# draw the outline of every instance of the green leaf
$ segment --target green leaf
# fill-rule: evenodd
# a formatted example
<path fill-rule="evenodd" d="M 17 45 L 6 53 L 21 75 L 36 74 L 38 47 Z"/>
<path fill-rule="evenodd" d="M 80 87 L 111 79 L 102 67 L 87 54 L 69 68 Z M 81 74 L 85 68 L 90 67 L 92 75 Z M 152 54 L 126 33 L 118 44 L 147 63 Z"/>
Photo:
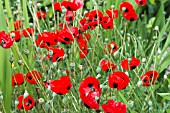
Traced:
<path fill-rule="evenodd" d="M 170 113 L 170 109 L 168 109 L 167 108 L 166 113 Z"/>
<path fill-rule="evenodd" d="M 168 53 L 165 57 L 163 61 L 161 63 L 159 67 L 159 72 L 161 73 L 169 64 L 170 66 L 170 53 Z"/>
<path fill-rule="evenodd" d="M 170 93 L 156 93 L 165 99 L 168 100 L 170 100 Z"/>
<path fill-rule="evenodd" d="M 4 101 L 4 105 L 5 111 L 6 113 L 10 113 L 11 111 L 11 104 L 12 100 L 11 96 L 12 92 L 11 77 L 11 65 L 9 61 L 10 55 L 11 50 L 9 49 L 5 49 L 1 47 L 0 48 L 0 54 L 1 52 L 0 57 L 1 61 L 0 62 L 0 84 L 2 84 L 2 88 L 0 86 L 0 89 L 2 89 L 3 95 Z M 2 0 L 0 0 L 0 11 L 1 9 L 0 14 L 1 19 L 0 24 L 0 31 L 6 31 L 7 33 L 7 29 L 5 16 L 3 12 Z"/>
<path fill-rule="evenodd" d="M 155 0 L 149 0 L 152 5 L 156 5 Z"/>

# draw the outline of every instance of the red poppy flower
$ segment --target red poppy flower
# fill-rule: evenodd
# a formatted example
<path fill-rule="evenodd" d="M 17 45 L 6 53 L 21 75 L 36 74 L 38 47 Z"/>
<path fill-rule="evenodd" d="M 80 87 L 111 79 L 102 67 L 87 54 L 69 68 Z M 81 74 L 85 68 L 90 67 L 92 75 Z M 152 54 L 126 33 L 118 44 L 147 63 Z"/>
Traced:
<path fill-rule="evenodd" d="M 85 58 L 86 57 L 88 53 L 88 48 L 87 43 L 83 38 L 80 42 L 79 40 L 79 46 L 80 50 L 79 54 L 80 58 Z"/>
<path fill-rule="evenodd" d="M 86 77 L 80 84 L 79 90 L 80 94 L 80 99 L 81 97 L 82 101 L 87 108 L 94 109 L 98 110 L 99 108 L 99 104 L 101 92 L 102 88 L 101 90 L 99 81 L 94 77 L 90 76 L 88 77 Z"/>
<path fill-rule="evenodd" d="M 99 65 L 103 71 L 107 72 L 109 69 L 115 70 L 116 68 L 116 64 L 115 66 L 113 62 L 112 64 L 109 60 L 106 60 L 102 59 L 99 63 Z"/>
<path fill-rule="evenodd" d="M 114 22 L 113 19 L 107 16 L 104 16 L 102 19 L 102 20 L 101 24 L 104 29 L 113 29 Z"/>
<path fill-rule="evenodd" d="M 61 76 L 59 80 L 52 80 L 50 84 L 51 90 L 57 94 L 62 95 L 68 93 L 69 91 L 72 87 L 72 85 L 69 77 L 67 76 Z"/>
<path fill-rule="evenodd" d="M 91 38 L 91 37 L 90 33 L 83 33 L 83 35 L 85 39 L 85 40 L 89 42 Z"/>
<path fill-rule="evenodd" d="M 89 92 L 87 96 L 80 95 L 80 99 L 81 98 L 83 103 L 87 108 L 92 109 L 98 110 L 100 106 L 99 107 L 100 97 L 99 99 L 100 95 L 100 91 L 91 91 L 93 92 Z"/>
<path fill-rule="evenodd" d="M 99 10 L 93 10 L 86 14 L 87 18 L 88 16 L 89 21 L 92 21 L 90 22 L 94 21 L 98 21 L 100 23 L 101 22 L 103 17 L 103 13 Z"/>
<path fill-rule="evenodd" d="M 86 18 L 82 18 L 79 22 L 80 27 L 80 31 L 83 32 L 84 32 L 89 29 L 89 22 Z"/>
<path fill-rule="evenodd" d="M 153 85 L 155 81 L 159 76 L 159 73 L 158 72 L 154 70 L 151 70 L 147 72 L 140 77 L 143 82 L 143 84 L 141 85 L 145 86 L 149 86 L 151 82 Z"/>
<path fill-rule="evenodd" d="M 122 14 L 125 19 L 131 21 L 136 21 L 138 18 L 138 16 L 136 12 L 126 12 L 128 13 L 125 12 Z"/>
<path fill-rule="evenodd" d="M 62 12 L 61 2 L 55 2 L 54 5 L 54 10 L 60 12 Z"/>
<path fill-rule="evenodd" d="M 77 43 L 85 42 L 86 40 L 85 41 L 82 35 L 83 34 L 78 34 L 80 35 L 77 35 L 76 39 Z"/>
<path fill-rule="evenodd" d="M 114 42 L 110 42 L 107 46 L 103 47 L 105 48 L 104 51 L 106 54 L 114 54 L 118 49 L 118 47 L 116 43 Z"/>
<path fill-rule="evenodd" d="M 17 30 L 19 31 L 11 31 L 9 34 L 9 35 L 13 33 L 15 34 L 15 37 L 14 38 L 16 42 L 19 42 L 22 37 L 21 35 L 21 31 Z"/>
<path fill-rule="evenodd" d="M 16 30 L 20 29 L 23 25 L 22 21 L 21 20 L 17 20 L 14 22 L 14 26 L 15 30 Z"/>
<path fill-rule="evenodd" d="M 39 82 L 42 77 L 41 73 L 35 70 L 32 71 L 27 73 L 25 78 L 27 82 L 29 82 L 31 84 L 37 84 L 37 82 Z"/>
<path fill-rule="evenodd" d="M 50 57 L 50 52 L 47 56 L 52 62 L 61 61 L 63 60 L 64 54 L 64 49 L 62 48 L 50 48 L 49 50 L 53 51 L 53 55 L 51 56 Z"/>
<path fill-rule="evenodd" d="M 79 35 L 79 31 L 77 27 L 73 27 L 69 28 L 69 29 L 74 37 L 74 38 L 78 38 L 80 34 Z"/>
<path fill-rule="evenodd" d="M 122 60 L 121 65 L 123 69 L 128 70 L 132 70 L 136 68 L 140 63 L 140 60 L 134 57 L 133 56 L 129 62 L 128 59 L 129 58 Z"/>
<path fill-rule="evenodd" d="M 60 24 L 59 22 L 59 27 L 62 29 L 67 29 L 70 25 L 70 24 L 67 20 L 65 23 L 61 22 Z"/>
<path fill-rule="evenodd" d="M 58 38 L 57 40 L 58 36 L 58 35 L 54 33 L 50 32 L 44 32 L 39 34 L 37 39 L 36 40 L 36 45 L 40 47 L 40 48 L 44 48 L 44 47 L 48 49 L 48 48 L 53 46 L 57 44 L 58 42 Z"/>
<path fill-rule="evenodd" d="M 68 29 L 64 28 L 66 29 L 62 29 L 59 33 L 58 35 L 59 37 L 58 36 L 59 42 L 61 42 L 63 44 L 71 44 L 74 40 L 74 39 L 71 33 Z"/>
<path fill-rule="evenodd" d="M 135 0 L 135 3 L 140 6 L 145 6 L 147 2 L 147 0 Z"/>
<path fill-rule="evenodd" d="M 63 7 L 64 6 L 67 10 L 71 11 L 75 11 L 79 9 L 78 5 L 76 3 L 68 1 L 64 1 L 61 3 Z"/>
<path fill-rule="evenodd" d="M 24 82 L 24 75 L 20 73 L 16 73 L 18 74 L 14 74 L 12 77 L 12 86 L 14 86 L 18 85 L 19 86 L 23 84 Z"/>
<path fill-rule="evenodd" d="M 98 27 L 99 22 L 95 21 L 91 21 L 93 22 L 89 22 L 89 26 L 90 30 L 94 30 L 96 27 L 97 25 Z"/>
<path fill-rule="evenodd" d="M 34 32 L 34 28 L 27 28 L 23 30 L 22 29 L 22 34 L 26 37 L 32 36 Z"/>
<path fill-rule="evenodd" d="M 17 106 L 18 109 L 21 110 L 23 109 L 27 111 L 27 110 L 31 110 L 35 104 L 35 102 L 31 95 L 28 95 L 25 99 L 23 95 L 22 95 L 18 97 L 17 101 L 19 102 Z"/>
<path fill-rule="evenodd" d="M 107 104 L 103 104 L 102 106 L 102 110 L 103 109 L 105 113 L 126 113 L 127 108 L 125 104 L 121 102 L 116 102 L 113 100 L 108 100 Z"/>
<path fill-rule="evenodd" d="M 129 2 L 122 2 L 120 5 L 120 10 L 127 13 L 128 12 L 135 12 L 135 11 L 131 3 Z"/>
<path fill-rule="evenodd" d="M 81 0 L 72 0 L 70 1 L 76 4 L 78 8 L 82 8 L 84 4 L 85 3 Z"/>
<path fill-rule="evenodd" d="M 101 89 L 100 86 L 99 80 L 92 76 L 89 76 L 85 78 L 80 84 L 79 90 L 80 94 L 84 94 L 83 95 L 87 94 L 92 91 L 99 91 Z"/>
<path fill-rule="evenodd" d="M 65 17 L 67 22 L 68 21 L 71 22 L 69 21 L 74 21 L 76 14 L 76 12 L 71 11 L 67 10 L 66 13 Z"/>
<path fill-rule="evenodd" d="M 125 89 L 130 81 L 129 77 L 123 72 L 117 71 L 118 72 L 113 72 L 110 76 L 109 74 L 108 80 L 110 88 L 117 88 L 117 90 L 121 90 Z"/>
<path fill-rule="evenodd" d="M 117 10 L 110 8 L 106 10 L 106 13 L 109 17 L 115 19 L 113 18 L 118 18 L 118 10 Z"/>
<path fill-rule="evenodd" d="M 5 31 L 1 31 L 0 34 L 0 43 L 2 46 L 2 47 L 6 49 L 7 48 L 11 48 L 13 44 L 14 40 L 14 39 L 11 38 L 10 35 L 5 33 Z"/>
<path fill-rule="evenodd" d="M 38 11 L 36 14 L 38 19 L 40 20 L 45 19 L 47 15 L 46 12 L 42 11 Z"/>

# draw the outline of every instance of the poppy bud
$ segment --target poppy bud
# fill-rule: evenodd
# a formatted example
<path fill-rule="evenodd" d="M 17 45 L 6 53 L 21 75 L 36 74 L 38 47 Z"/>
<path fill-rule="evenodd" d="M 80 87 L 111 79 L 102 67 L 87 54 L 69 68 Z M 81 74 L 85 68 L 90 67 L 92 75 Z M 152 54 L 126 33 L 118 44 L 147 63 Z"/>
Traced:
<path fill-rule="evenodd" d="M 137 85 L 138 87 L 142 86 L 142 81 L 140 81 L 142 80 L 138 81 Z"/>
<path fill-rule="evenodd" d="M 146 62 L 146 58 L 142 58 L 142 63 L 145 63 Z"/>
<path fill-rule="evenodd" d="M 119 51 L 117 51 L 114 53 L 114 57 L 120 56 L 119 55 Z"/>
<path fill-rule="evenodd" d="M 32 1 L 29 1 L 28 4 L 31 5 L 32 5 Z"/>
<path fill-rule="evenodd" d="M 111 5 L 111 8 L 114 9 L 116 7 L 113 5 Z"/>
<path fill-rule="evenodd" d="M 155 26 L 154 30 L 157 31 L 159 31 L 159 27 L 157 26 Z"/>
<path fill-rule="evenodd" d="M 55 31 L 55 28 L 53 27 L 50 29 L 53 31 Z"/>
<path fill-rule="evenodd" d="M 15 102 L 15 106 L 17 106 L 19 103 L 20 102 L 16 100 Z"/>
<path fill-rule="evenodd" d="M 29 95 L 27 91 L 25 91 L 24 95 L 24 99 L 28 97 L 28 95 Z"/>
<path fill-rule="evenodd" d="M 27 49 L 25 49 L 24 52 L 25 55 L 28 55 L 29 54 L 29 50 Z"/>
<path fill-rule="evenodd" d="M 10 63 L 13 63 L 14 59 L 14 57 L 12 55 L 10 58 Z"/>
<path fill-rule="evenodd" d="M 37 7 L 42 7 L 42 4 L 41 3 L 37 3 Z"/>
<path fill-rule="evenodd" d="M 39 104 L 44 103 L 44 99 L 43 98 L 39 98 L 41 99 L 38 99 L 38 102 L 41 103 Z"/>
<path fill-rule="evenodd" d="M 97 77 L 97 79 L 101 77 L 101 74 L 97 74 L 96 79 Z"/>
<path fill-rule="evenodd" d="M 19 60 L 18 63 L 21 67 L 22 64 L 22 60 Z"/>
<path fill-rule="evenodd" d="M 70 65 L 70 67 L 75 67 L 75 62 L 71 62 Z"/>
<path fill-rule="evenodd" d="M 104 55 L 104 56 L 107 60 L 109 58 L 108 55 Z"/>
<path fill-rule="evenodd" d="M 135 107 L 134 106 L 134 101 L 130 100 L 129 102 L 128 100 L 128 106 L 131 108 Z"/>
<path fill-rule="evenodd" d="M 107 38 L 105 38 L 105 42 L 108 42 L 109 39 Z"/>
<path fill-rule="evenodd" d="M 78 66 L 79 70 L 82 70 L 84 68 L 82 67 L 84 66 L 80 65 Z"/>
<path fill-rule="evenodd" d="M 100 73 L 101 69 L 99 66 L 98 66 L 96 70 L 97 73 Z"/>
<path fill-rule="evenodd" d="M 52 97 L 54 98 L 57 94 L 54 92 L 53 91 Z"/>
<path fill-rule="evenodd" d="M 50 106 L 48 102 L 46 102 L 45 105 L 45 109 L 48 110 Z"/>
<path fill-rule="evenodd" d="M 57 70 L 58 74 L 61 73 L 61 69 L 59 69 Z"/>
<path fill-rule="evenodd" d="M 152 104 L 152 101 L 150 100 L 149 99 L 148 104 L 151 108 Z"/>

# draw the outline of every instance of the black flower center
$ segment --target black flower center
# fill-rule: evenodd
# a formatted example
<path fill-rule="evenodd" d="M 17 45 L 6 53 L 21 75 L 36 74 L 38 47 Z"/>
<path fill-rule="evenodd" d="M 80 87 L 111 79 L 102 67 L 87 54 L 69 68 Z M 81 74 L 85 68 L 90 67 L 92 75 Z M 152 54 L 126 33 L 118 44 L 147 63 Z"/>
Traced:
<path fill-rule="evenodd" d="M 131 69 L 135 69 L 137 67 L 135 66 L 131 66 Z"/>
<path fill-rule="evenodd" d="M 28 76 L 28 79 L 31 80 L 32 80 L 32 76 Z"/>
<path fill-rule="evenodd" d="M 93 86 L 92 82 L 91 84 L 90 82 L 88 85 L 89 88 L 92 88 Z"/>
<path fill-rule="evenodd" d="M 32 100 L 30 98 L 28 101 L 29 104 L 32 104 Z"/>
<path fill-rule="evenodd" d="M 143 82 L 147 82 L 146 78 L 145 80 L 144 78 Z"/>
<path fill-rule="evenodd" d="M 72 21 L 72 16 L 71 17 L 70 15 L 69 20 Z"/>
<path fill-rule="evenodd" d="M 129 10 L 126 8 L 124 12 L 128 12 Z"/>
<path fill-rule="evenodd" d="M 66 37 L 63 39 L 66 41 L 70 41 L 70 39 Z"/>
<path fill-rule="evenodd" d="M 49 46 L 50 46 L 50 43 L 48 42 L 45 43 Z"/>
<path fill-rule="evenodd" d="M 141 5 L 143 4 L 143 1 L 142 0 L 138 3 Z"/>
<path fill-rule="evenodd" d="M 154 77 L 153 76 L 153 74 L 150 74 L 150 78 Z"/>
<path fill-rule="evenodd" d="M 66 9 L 71 10 L 71 7 L 69 6 L 66 7 L 68 8 Z"/>
<path fill-rule="evenodd" d="M 70 90 L 70 86 L 69 87 L 68 85 L 67 90 Z"/>
<path fill-rule="evenodd" d="M 118 87 L 118 84 L 117 83 L 113 83 L 113 87 L 116 88 Z"/>
<path fill-rule="evenodd" d="M 134 21 L 134 18 L 130 18 L 130 21 Z"/>

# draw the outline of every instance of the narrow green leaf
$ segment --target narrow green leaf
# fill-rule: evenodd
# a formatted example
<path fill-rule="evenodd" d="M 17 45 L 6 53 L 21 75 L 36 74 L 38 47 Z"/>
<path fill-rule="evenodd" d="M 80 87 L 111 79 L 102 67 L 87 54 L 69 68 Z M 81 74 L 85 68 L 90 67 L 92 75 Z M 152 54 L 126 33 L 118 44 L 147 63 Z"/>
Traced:
<path fill-rule="evenodd" d="M 12 100 L 11 96 L 12 92 L 11 77 L 11 65 L 9 61 L 10 55 L 11 50 L 9 49 L 3 49 L 1 46 L 0 49 L 0 54 L 1 52 L 0 57 L 1 60 L 0 65 L 0 74 L 1 72 L 0 79 L 0 83 L 2 84 L 2 88 L 1 88 L 3 93 L 4 103 L 4 105 L 6 113 L 10 113 L 11 111 L 11 100 L 12 102 L 11 98 Z M 7 33 L 7 29 L 5 16 L 3 12 L 2 0 L 0 0 L 0 11 L 1 9 L 0 14 L 1 19 L 0 23 L 1 27 L 0 25 L 0 31 L 6 31 Z M 11 27 L 12 29 L 12 26 Z"/>

